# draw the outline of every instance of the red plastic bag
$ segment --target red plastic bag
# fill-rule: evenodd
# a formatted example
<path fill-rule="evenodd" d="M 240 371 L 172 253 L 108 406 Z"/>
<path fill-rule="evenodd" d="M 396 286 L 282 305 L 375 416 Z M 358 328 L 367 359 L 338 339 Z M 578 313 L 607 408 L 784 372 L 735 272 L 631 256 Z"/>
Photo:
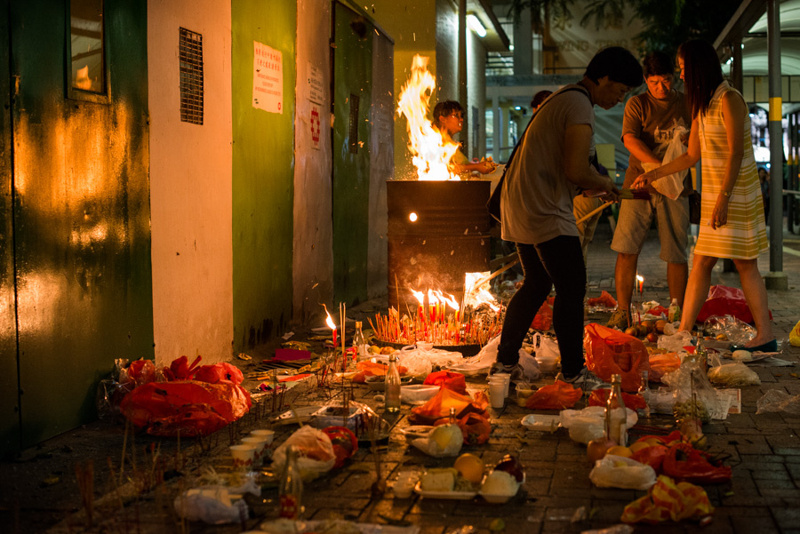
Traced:
<path fill-rule="evenodd" d="M 641 463 L 648 465 L 654 469 L 658 475 L 661 473 L 663 462 L 669 448 L 663 445 L 655 445 L 639 450 L 632 455 L 632 459 Z"/>
<path fill-rule="evenodd" d="M 188 363 L 188 357 L 184 355 L 172 361 L 169 367 L 162 368 L 165 376 L 169 381 L 180 380 L 191 380 L 202 358 L 198 355 L 190 366 Z"/>
<path fill-rule="evenodd" d="M 606 382 L 611 382 L 612 375 L 619 374 L 622 378 L 622 389 L 629 392 L 637 392 L 641 382 L 641 372 L 650 370 L 648 353 L 642 341 L 634 337 L 613 329 L 595 323 L 591 323 L 585 327 L 584 346 L 587 369 Z"/>
<path fill-rule="evenodd" d="M 706 453 L 698 450 L 687 443 L 679 443 L 671 446 L 667 452 L 663 462 L 663 473 L 678 480 L 701 484 L 710 483 L 718 483 L 730 481 L 732 474 L 732 467 L 721 465 L 713 465 L 710 461 L 710 456 Z"/>
<path fill-rule="evenodd" d="M 720 316 L 731 315 L 744 322 L 751 324 L 754 322 L 752 314 L 747 304 L 742 290 L 721 285 L 716 285 L 710 287 L 707 299 L 698 314 L 696 321 L 703 324 L 710 316 Z M 770 319 L 772 319 L 772 314 L 770 310 Z"/>
<path fill-rule="evenodd" d="M 413 408 L 409 420 L 415 424 L 434 424 L 437 420 L 448 417 L 450 413 L 450 408 L 455 408 L 456 418 L 462 418 L 468 413 L 473 412 L 485 415 L 490 401 L 484 392 L 476 392 L 474 400 L 467 395 L 462 395 L 446 388 L 441 388 L 436 395 L 423 405 Z"/>
<path fill-rule="evenodd" d="M 464 437 L 463 442 L 466 445 L 477 445 L 487 443 L 491 432 L 491 424 L 488 418 L 481 414 L 473 412 L 469 412 L 463 417 L 457 420 L 457 424 L 461 430 Z M 440 419 L 435 422 L 435 426 L 449 424 L 449 417 Z"/>
<path fill-rule="evenodd" d="M 608 308 L 617 308 L 617 302 L 611 294 L 604 290 L 603 290 L 600 297 L 591 298 L 587 299 L 587 306 L 604 306 Z"/>
<path fill-rule="evenodd" d="M 448 371 L 440 371 L 431 373 L 427 376 L 423 383 L 425 385 L 436 385 L 450 389 L 461 394 L 466 394 L 466 385 L 465 376 L 460 373 Z"/>
<path fill-rule="evenodd" d="M 149 383 L 136 388 L 122 400 L 121 408 L 122 414 L 137 427 L 146 427 L 149 434 L 161 436 L 203 436 L 208 435 L 238 419 L 248 412 L 252 404 L 249 393 L 240 386 L 225 382 L 216 384 L 194 381 L 173 381 L 175 382 Z"/>
<path fill-rule="evenodd" d="M 553 311 L 552 307 L 553 303 L 553 299 L 546 299 L 535 316 L 530 328 L 537 330 L 544 331 L 548 330 L 552 327 Z"/>
<path fill-rule="evenodd" d="M 605 407 L 606 405 L 610 389 L 606 388 L 593 390 L 590 395 L 588 401 L 589 406 L 601 406 Z M 643 397 L 622 392 L 623 401 L 626 407 L 632 410 L 646 409 L 647 405 Z"/>
<path fill-rule="evenodd" d="M 128 378 L 133 381 L 135 386 L 137 387 L 147 383 L 155 381 L 155 366 L 152 360 L 139 359 L 131 363 L 127 369 Z"/>
<path fill-rule="evenodd" d="M 241 384 L 243 380 L 243 373 L 235 366 L 226 362 L 202 366 L 194 373 L 194 379 L 200 381 L 213 384 L 226 381 L 236 384 Z"/>
<path fill-rule="evenodd" d="M 357 439 L 354 433 L 346 427 L 338 426 L 327 427 L 322 430 L 330 439 L 336 459 L 334 468 L 339 468 L 343 466 L 346 460 L 352 456 L 358 449 L 358 444 Z"/>
<path fill-rule="evenodd" d="M 661 382 L 663 376 L 670 372 L 675 371 L 681 366 L 681 360 L 677 353 L 673 352 L 672 353 L 656 354 L 651 354 L 649 360 L 650 368 L 649 379 L 656 382 Z"/>
<path fill-rule="evenodd" d="M 526 401 L 526 407 L 530 409 L 549 410 L 561 410 L 571 408 L 579 400 L 582 395 L 582 390 L 574 387 L 565 382 L 558 380 L 555 384 L 544 386 L 532 394 Z"/>

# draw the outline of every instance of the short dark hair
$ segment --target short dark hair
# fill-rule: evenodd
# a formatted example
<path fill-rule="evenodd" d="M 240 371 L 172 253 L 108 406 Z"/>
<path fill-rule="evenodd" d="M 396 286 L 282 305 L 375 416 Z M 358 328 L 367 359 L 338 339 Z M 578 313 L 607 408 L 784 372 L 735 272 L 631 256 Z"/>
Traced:
<path fill-rule="evenodd" d="M 448 117 L 454 113 L 458 112 L 463 114 L 463 108 L 458 101 L 447 100 L 439 102 L 435 105 L 433 112 L 433 124 L 438 127 L 441 126 L 439 119 L 441 116 Z"/>
<path fill-rule="evenodd" d="M 596 53 L 587 66 L 584 76 L 597 83 L 599 79 L 606 76 L 612 81 L 624 84 L 629 87 L 637 87 L 643 83 L 642 69 L 640 64 L 630 51 L 621 47 L 616 46 L 603 49 Z"/>
<path fill-rule="evenodd" d="M 674 63 L 670 55 L 660 51 L 655 51 L 646 55 L 642 64 L 644 77 L 657 76 L 673 75 L 675 70 Z"/>
<path fill-rule="evenodd" d="M 702 40 L 689 40 L 680 45 L 677 56 L 684 61 L 684 89 L 689 107 L 693 118 L 697 117 L 708 109 L 712 97 L 717 88 L 724 79 L 719 59 L 716 51 L 712 45 Z"/>
<path fill-rule="evenodd" d="M 536 110 L 553 92 L 548 90 L 543 90 L 536 93 L 533 98 L 531 102 L 531 106 L 532 110 Z"/>

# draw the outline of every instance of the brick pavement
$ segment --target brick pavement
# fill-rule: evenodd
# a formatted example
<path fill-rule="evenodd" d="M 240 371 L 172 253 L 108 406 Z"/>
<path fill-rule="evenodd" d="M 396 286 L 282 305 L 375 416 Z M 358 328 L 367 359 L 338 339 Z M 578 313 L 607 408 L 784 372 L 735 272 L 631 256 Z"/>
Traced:
<path fill-rule="evenodd" d="M 476 532 L 487 532 L 494 519 L 503 518 L 506 532 L 543 533 L 579 532 L 618 524 L 623 507 L 645 492 L 595 488 L 587 478 L 591 467 L 585 456 L 585 446 L 573 442 L 563 429 L 551 434 L 527 430 L 518 423 L 529 411 L 507 402 L 506 409 L 493 413 L 493 431 L 487 445 L 463 448 L 492 465 L 508 452 L 518 453 L 528 476 L 518 496 L 505 505 L 488 504 L 478 499 L 466 502 L 429 500 L 415 496 L 409 499 L 395 499 L 390 489 L 378 497 L 371 496 L 370 488 L 377 478 L 370 451 L 363 447 L 346 467 L 305 485 L 306 519 L 343 518 L 365 523 L 418 525 L 422 534 L 450 533 L 463 526 L 474 526 Z M 715 511 L 713 522 L 707 528 L 688 523 L 636 527 L 636 532 L 673 533 L 800 533 L 800 417 L 777 414 L 755 415 L 755 402 L 766 390 L 778 388 L 792 394 L 800 394 L 800 379 L 791 375 L 800 369 L 753 365 L 763 385 L 743 389 L 743 414 L 730 415 L 727 420 L 703 426 L 712 450 L 729 454 L 733 470 L 732 483 L 706 487 Z M 784 270 L 789 276 L 790 292 L 769 291 L 769 300 L 779 338 L 786 338 L 800 315 L 794 288 L 800 278 L 800 252 L 784 255 Z M 382 454 L 383 472 L 391 482 L 398 470 L 449 465 L 453 461 L 430 458 L 409 445 L 398 431 L 394 431 Z M 608 249 L 609 228 L 602 224 L 588 254 L 589 296 L 596 296 L 602 288 L 613 292 L 614 253 Z M 666 270 L 658 255 L 656 238 L 649 239 L 640 258 L 639 271 L 645 278 L 645 298 L 667 304 Z M 168 505 L 172 498 L 150 498 L 150 505 L 137 507 L 139 532 L 175 532 L 177 527 Z M 197 455 L 195 467 L 210 462 L 224 472 L 228 430 L 211 451 Z M 268 516 L 275 513 L 276 490 L 266 490 L 260 508 Z M 737 274 L 716 271 L 712 282 L 738 287 Z M 187 532 L 238 532 L 240 527 L 214 527 L 192 524 Z M 232 430 L 234 437 L 261 423 L 249 415 Z M 295 405 L 318 402 L 313 393 L 293 393 Z M 182 482 L 166 486 L 167 496 L 191 483 L 191 477 L 181 477 Z M 356 392 L 360 400 L 372 404 L 374 393 L 363 387 Z M 785 347 L 783 357 L 797 363 L 800 349 Z M 591 519 L 572 523 L 573 514 L 583 506 Z M 72 532 L 76 523 L 73 517 L 52 532 Z M 653 416 L 653 424 L 670 425 L 671 419 L 665 416 Z M 789 235 L 787 245 L 800 251 L 800 239 Z M 759 263 L 763 273 L 769 268 L 766 255 Z M 397 427 L 408 424 L 403 416 Z M 284 428 L 278 442 L 290 431 Z M 253 527 L 259 521 L 251 520 L 246 526 Z M 377 309 L 385 309 L 385 303 L 378 303 Z"/>

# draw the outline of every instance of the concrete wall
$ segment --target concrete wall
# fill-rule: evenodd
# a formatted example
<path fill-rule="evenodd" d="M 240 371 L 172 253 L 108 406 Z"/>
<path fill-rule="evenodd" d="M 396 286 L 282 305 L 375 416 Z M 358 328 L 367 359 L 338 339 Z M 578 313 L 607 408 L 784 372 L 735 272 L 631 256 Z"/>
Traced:
<path fill-rule="evenodd" d="M 458 4 L 452 0 L 436 0 L 436 68 L 435 73 L 438 87 L 437 93 L 431 101 L 432 106 L 438 101 L 459 99 L 458 82 Z"/>
<path fill-rule="evenodd" d="M 152 238 L 154 341 L 157 365 L 165 364 L 182 355 L 201 355 L 205 364 L 230 358 L 233 328 L 232 317 L 231 184 L 231 44 L 230 4 L 213 0 L 148 0 L 148 44 L 150 128 L 150 163 Z M 198 125 L 179 121 L 179 26 L 203 35 L 204 85 L 204 124 Z"/>
<path fill-rule="evenodd" d="M 297 5 L 297 67 L 295 138 L 294 204 L 293 285 L 293 319 L 304 322 L 323 311 L 319 303 L 331 303 L 333 294 L 332 273 L 333 254 L 331 216 L 332 218 L 330 107 L 330 59 L 331 3 L 327 0 L 298 0 Z M 318 142 L 313 141 L 317 131 Z"/>
<path fill-rule="evenodd" d="M 485 70 L 487 53 L 480 39 L 475 33 L 468 29 L 467 34 L 467 67 L 469 74 L 467 80 L 468 101 L 465 108 L 468 119 L 461 134 L 461 140 L 469 134 L 469 157 L 481 158 L 486 156 L 486 127 L 485 120 L 486 98 Z M 477 121 L 473 114 L 473 108 L 477 108 Z M 477 127 L 477 140 L 473 136 L 473 131 Z"/>

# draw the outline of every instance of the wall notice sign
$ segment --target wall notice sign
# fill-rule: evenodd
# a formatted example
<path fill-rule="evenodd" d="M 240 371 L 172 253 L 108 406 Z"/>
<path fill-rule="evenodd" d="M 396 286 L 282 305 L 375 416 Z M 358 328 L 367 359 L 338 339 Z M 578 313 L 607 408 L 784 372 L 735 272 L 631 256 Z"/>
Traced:
<path fill-rule="evenodd" d="M 274 113 L 283 113 L 283 85 L 282 52 L 261 43 L 254 41 L 253 103 L 253 107 Z"/>
<path fill-rule="evenodd" d="M 308 65 L 308 75 L 309 95 L 308 100 L 318 104 L 322 104 L 324 96 L 323 85 L 323 79 L 322 70 L 309 62 Z"/>
<path fill-rule="evenodd" d="M 320 146 L 321 124 L 320 106 L 316 104 L 312 103 L 310 113 L 310 127 L 312 143 L 312 147 L 319 150 Z"/>

